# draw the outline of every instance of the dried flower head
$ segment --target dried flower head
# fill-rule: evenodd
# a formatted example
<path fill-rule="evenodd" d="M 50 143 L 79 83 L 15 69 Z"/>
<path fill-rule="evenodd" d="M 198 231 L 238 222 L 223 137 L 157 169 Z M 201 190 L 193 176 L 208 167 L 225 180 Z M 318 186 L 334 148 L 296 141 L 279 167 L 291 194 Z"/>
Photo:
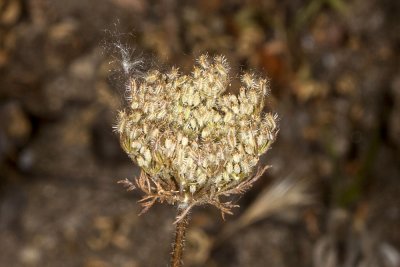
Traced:
<path fill-rule="evenodd" d="M 229 202 L 222 203 L 219 197 L 242 193 L 251 186 L 254 181 L 259 178 L 265 169 L 253 174 L 254 168 L 257 164 L 260 156 L 266 152 L 277 136 L 277 116 L 270 113 L 263 113 L 264 101 L 268 91 L 268 82 L 250 73 L 241 76 L 242 85 L 239 95 L 224 93 L 229 85 L 229 66 L 224 56 L 217 56 L 211 59 L 206 55 L 201 55 L 190 75 L 182 75 L 177 68 L 173 68 L 167 73 L 161 73 L 156 70 L 150 71 L 144 78 L 130 80 L 128 101 L 129 108 L 119 112 L 117 125 L 114 127 L 120 136 L 121 145 L 130 158 L 143 170 L 136 182 L 137 186 L 145 193 L 142 203 L 145 211 L 157 201 L 166 201 L 173 204 L 177 204 L 184 210 L 182 217 L 195 205 L 209 203 L 221 209 L 222 213 L 229 213 L 233 205 Z M 132 189 L 132 184 L 125 180 L 123 182 Z"/>

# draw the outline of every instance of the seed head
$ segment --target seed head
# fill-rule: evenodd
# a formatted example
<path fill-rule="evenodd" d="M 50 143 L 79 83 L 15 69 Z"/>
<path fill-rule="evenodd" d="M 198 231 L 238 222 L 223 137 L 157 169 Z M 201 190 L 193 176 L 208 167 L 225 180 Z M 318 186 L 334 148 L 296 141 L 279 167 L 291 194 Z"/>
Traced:
<path fill-rule="evenodd" d="M 212 59 L 207 55 L 201 55 L 194 67 L 191 75 L 182 75 L 176 67 L 164 74 L 156 70 L 150 71 L 142 79 L 131 79 L 128 99 L 129 107 L 125 110 L 119 112 L 115 128 L 119 135 L 122 147 L 131 159 L 143 170 L 136 183 L 146 194 L 143 205 L 146 210 L 158 200 L 190 208 L 198 204 L 209 203 L 218 207 L 224 213 L 230 213 L 230 208 L 234 206 L 230 202 L 222 203 L 219 198 L 224 195 L 239 194 L 247 190 L 262 173 L 253 174 L 254 168 L 262 154 L 266 152 L 275 140 L 277 133 L 277 116 L 270 113 L 263 113 L 264 101 L 268 87 L 267 81 L 249 73 L 244 74 L 241 79 L 243 85 L 238 96 L 225 92 L 229 83 L 229 66 L 224 56 L 217 56 Z"/>

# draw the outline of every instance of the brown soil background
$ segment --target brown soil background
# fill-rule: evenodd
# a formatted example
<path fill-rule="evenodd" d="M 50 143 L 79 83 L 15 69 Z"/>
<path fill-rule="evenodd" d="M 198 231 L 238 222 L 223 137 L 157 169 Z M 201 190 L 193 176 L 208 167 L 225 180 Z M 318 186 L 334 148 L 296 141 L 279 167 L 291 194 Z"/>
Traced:
<path fill-rule="evenodd" d="M 119 42 L 137 50 L 131 56 L 142 54 L 146 67 L 175 65 L 188 72 L 194 60 L 200 53 L 224 54 L 231 63 L 233 79 L 242 71 L 253 70 L 271 78 L 272 91 L 267 106 L 280 115 L 280 132 L 277 141 L 262 162 L 274 166 L 244 197 L 233 200 L 241 206 L 224 222 L 213 207 L 198 207 L 192 214 L 192 222 L 188 233 L 185 266 L 354 267 L 400 267 L 400 37 L 400 2 L 395 0 L 312 0 L 308 1 L 214 0 L 197 1 L 85 0 L 0 0 L 0 267 L 33 266 L 133 267 L 140 266 L 167 266 L 173 231 L 174 208 L 167 205 L 157 205 L 138 218 L 140 192 L 127 193 L 116 181 L 136 177 L 138 170 L 123 153 L 112 128 L 117 110 L 123 106 L 123 87 L 126 77 L 118 70 L 120 61 L 115 45 Z M 258 222 L 247 224 L 222 241 L 221 234 L 242 217 L 272 185 L 289 178 L 293 181 L 308 181 L 307 195 L 315 200 L 311 204 L 286 206 L 265 214 Z M 277 204 L 266 201 L 260 205 L 265 208 Z M 284 204 L 286 194 L 274 200 Z"/>

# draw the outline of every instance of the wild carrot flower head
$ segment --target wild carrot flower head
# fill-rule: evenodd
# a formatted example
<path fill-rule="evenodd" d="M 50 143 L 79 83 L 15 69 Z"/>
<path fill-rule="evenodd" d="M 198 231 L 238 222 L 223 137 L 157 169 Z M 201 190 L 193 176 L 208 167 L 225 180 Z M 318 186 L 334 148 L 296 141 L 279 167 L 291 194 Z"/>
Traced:
<path fill-rule="evenodd" d="M 210 203 L 228 214 L 231 206 L 230 202 L 220 203 L 220 196 L 243 193 L 261 175 L 261 171 L 253 175 L 254 168 L 257 164 L 260 156 L 266 152 L 277 136 L 277 116 L 270 113 L 263 113 L 264 101 L 268 91 L 268 81 L 249 73 L 241 75 L 242 86 L 238 95 L 224 93 L 229 85 L 229 66 L 223 56 L 217 56 L 211 59 L 205 54 L 199 57 L 190 75 L 182 75 L 176 67 L 165 73 L 154 70 L 150 71 L 142 78 L 130 80 L 128 101 L 129 107 L 119 112 L 116 130 L 119 134 L 122 147 L 127 154 L 143 170 L 136 183 L 144 192 L 143 205 L 146 210 L 158 200 L 177 204 L 188 210 L 196 204 Z M 125 181 L 132 189 L 134 184 Z"/>

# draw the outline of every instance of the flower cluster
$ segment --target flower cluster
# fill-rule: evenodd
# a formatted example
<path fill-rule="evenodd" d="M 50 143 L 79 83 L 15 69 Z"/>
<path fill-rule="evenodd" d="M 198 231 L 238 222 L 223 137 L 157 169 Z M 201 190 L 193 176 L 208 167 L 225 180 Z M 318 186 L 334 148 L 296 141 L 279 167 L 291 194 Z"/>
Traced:
<path fill-rule="evenodd" d="M 254 167 L 258 164 L 259 156 L 266 152 L 275 139 L 277 134 L 276 115 L 262 112 L 264 107 L 264 99 L 268 91 L 268 82 L 249 73 L 242 75 L 241 80 L 243 85 L 238 95 L 223 92 L 229 87 L 229 66 L 223 56 L 217 56 L 211 59 L 206 55 L 201 55 L 190 76 L 181 74 L 177 68 L 173 68 L 167 73 L 161 73 L 156 70 L 150 71 L 143 78 L 130 80 L 128 100 L 130 107 L 119 113 L 116 130 L 120 135 L 121 145 L 130 158 L 142 168 L 142 181 L 138 184 L 149 198 L 165 200 L 183 205 L 197 204 L 206 202 L 217 205 L 219 195 L 232 193 L 249 185 Z M 155 187 L 151 187 L 150 181 Z"/>

